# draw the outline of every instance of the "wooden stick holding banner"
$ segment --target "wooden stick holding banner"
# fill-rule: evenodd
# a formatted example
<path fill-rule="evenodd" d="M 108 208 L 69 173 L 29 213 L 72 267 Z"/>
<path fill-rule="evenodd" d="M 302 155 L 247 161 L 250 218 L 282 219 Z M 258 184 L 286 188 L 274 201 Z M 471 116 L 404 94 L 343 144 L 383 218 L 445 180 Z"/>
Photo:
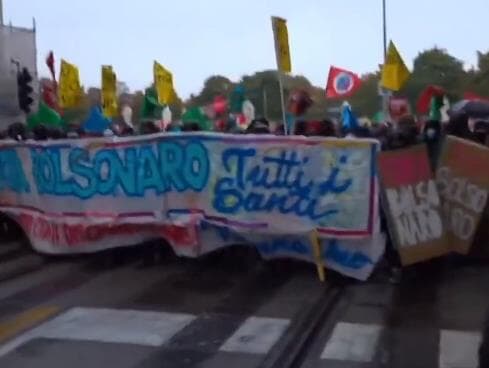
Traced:
<path fill-rule="evenodd" d="M 314 229 L 311 233 L 310 237 L 314 255 L 316 265 L 318 274 L 318 276 L 321 282 L 325 282 L 325 267 L 323 263 L 321 255 L 322 255 L 322 248 L 318 233 L 316 229 Z"/>
<path fill-rule="evenodd" d="M 272 26 L 274 37 L 275 49 L 278 73 L 278 78 L 280 93 L 282 113 L 284 128 L 284 132 L 286 135 L 289 133 L 286 119 L 285 104 L 284 94 L 282 73 L 287 73 L 291 72 L 291 64 L 289 46 L 287 25 L 285 19 L 278 17 L 272 17 Z"/>

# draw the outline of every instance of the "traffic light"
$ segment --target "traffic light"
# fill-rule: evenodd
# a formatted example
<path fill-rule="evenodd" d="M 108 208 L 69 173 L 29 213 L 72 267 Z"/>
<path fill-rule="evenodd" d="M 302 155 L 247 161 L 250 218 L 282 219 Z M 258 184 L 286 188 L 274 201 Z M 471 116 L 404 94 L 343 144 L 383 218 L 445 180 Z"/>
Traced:
<path fill-rule="evenodd" d="M 31 110 L 31 106 L 34 101 L 32 95 L 33 89 L 30 83 L 34 80 L 33 79 L 27 68 L 24 67 L 21 72 L 19 72 L 17 76 L 18 92 L 18 98 L 20 109 L 27 114 L 29 114 Z"/>

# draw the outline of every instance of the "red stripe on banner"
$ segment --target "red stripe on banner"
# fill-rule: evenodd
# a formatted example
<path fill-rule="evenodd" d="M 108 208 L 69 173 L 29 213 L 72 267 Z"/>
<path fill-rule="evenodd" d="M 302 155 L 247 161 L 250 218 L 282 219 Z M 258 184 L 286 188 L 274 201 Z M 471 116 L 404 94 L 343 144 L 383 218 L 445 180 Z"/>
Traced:
<path fill-rule="evenodd" d="M 32 206 L 20 205 L 13 205 L 2 203 L 0 205 L 0 209 L 26 210 L 39 213 L 49 217 L 84 217 L 107 218 L 116 218 L 139 217 L 147 217 L 149 216 L 154 217 L 154 212 L 134 212 L 117 214 L 113 213 L 95 212 L 87 211 L 89 212 L 48 212 Z"/>
<path fill-rule="evenodd" d="M 355 237 L 363 236 L 367 236 L 372 234 L 367 230 L 344 230 L 324 229 L 318 229 L 318 232 L 322 234 L 328 235 L 341 236 L 357 236 Z"/>

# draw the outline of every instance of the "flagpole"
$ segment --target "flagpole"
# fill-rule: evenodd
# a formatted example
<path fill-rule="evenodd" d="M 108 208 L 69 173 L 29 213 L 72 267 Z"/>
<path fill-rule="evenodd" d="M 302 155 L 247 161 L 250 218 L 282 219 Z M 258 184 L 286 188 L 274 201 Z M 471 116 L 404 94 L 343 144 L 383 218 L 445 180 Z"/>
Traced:
<path fill-rule="evenodd" d="M 387 55 L 387 31 L 386 12 L 386 0 L 382 0 L 382 4 L 383 22 L 383 39 L 384 59 L 384 63 Z"/>
<path fill-rule="evenodd" d="M 286 114 L 284 97 L 283 84 L 282 73 L 279 69 L 278 72 L 278 77 L 280 93 L 281 103 L 282 112 L 282 116 L 284 127 L 284 134 L 288 136 L 288 128 L 286 118 Z"/>
<path fill-rule="evenodd" d="M 382 0 L 382 10 L 383 26 L 382 24 L 383 30 L 383 60 L 384 64 L 386 63 L 387 55 L 387 30 L 386 7 L 386 0 Z M 384 122 L 386 122 L 390 120 L 388 108 L 388 92 L 383 87 L 382 90 L 382 110 L 383 112 Z"/>

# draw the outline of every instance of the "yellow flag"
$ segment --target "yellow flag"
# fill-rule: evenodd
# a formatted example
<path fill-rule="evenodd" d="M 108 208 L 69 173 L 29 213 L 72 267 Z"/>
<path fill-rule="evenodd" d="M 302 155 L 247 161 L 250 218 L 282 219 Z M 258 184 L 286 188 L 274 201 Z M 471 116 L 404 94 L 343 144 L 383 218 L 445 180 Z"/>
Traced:
<path fill-rule="evenodd" d="M 277 61 L 277 66 L 279 70 L 286 73 L 291 72 L 291 61 L 289 48 L 288 35 L 286 20 L 278 17 L 272 17 L 272 25 L 274 36 L 276 57 Z"/>
<path fill-rule="evenodd" d="M 59 89 L 59 102 L 61 108 L 66 108 L 75 107 L 79 104 L 81 96 L 81 87 L 79 77 L 79 72 L 77 67 L 73 64 L 71 64 L 62 59 L 60 73 L 58 91 Z"/>
<path fill-rule="evenodd" d="M 404 62 L 397 49 L 391 40 L 389 44 L 386 60 L 382 68 L 381 86 L 387 89 L 394 91 L 398 91 L 405 84 L 409 77 L 410 73 Z"/>
<path fill-rule="evenodd" d="M 158 102 L 161 104 L 168 104 L 172 103 L 174 99 L 175 93 L 173 86 L 173 80 L 172 73 L 156 61 L 154 61 L 153 74 L 154 72 L 154 82 L 158 98 Z"/>
<path fill-rule="evenodd" d="M 101 92 L 102 100 L 102 106 L 104 115 L 111 118 L 117 115 L 118 108 L 117 103 L 116 80 L 116 75 L 111 66 L 102 66 L 102 94 Z"/>

